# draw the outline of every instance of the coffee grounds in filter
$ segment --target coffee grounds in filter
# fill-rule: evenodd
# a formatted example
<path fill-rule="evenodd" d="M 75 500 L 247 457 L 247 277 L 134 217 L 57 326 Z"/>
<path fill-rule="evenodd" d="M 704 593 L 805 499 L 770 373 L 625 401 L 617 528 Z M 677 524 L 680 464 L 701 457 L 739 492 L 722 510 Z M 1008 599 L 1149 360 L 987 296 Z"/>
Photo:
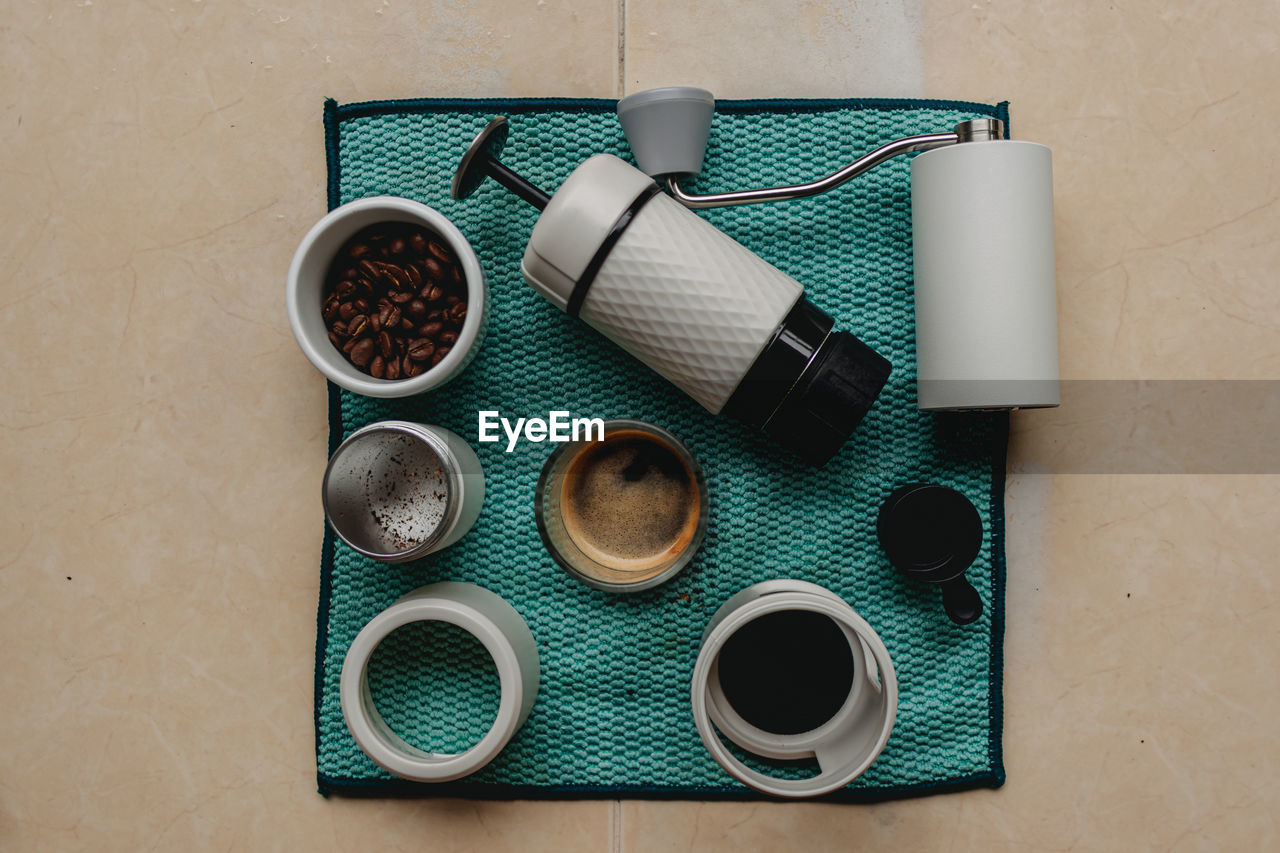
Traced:
<path fill-rule="evenodd" d="M 426 541 L 443 522 L 448 494 L 447 476 L 439 459 L 435 454 L 408 436 L 398 435 L 388 441 L 390 446 L 365 475 L 365 496 L 372 521 L 381 532 L 384 552 L 391 553 L 405 551 Z"/>

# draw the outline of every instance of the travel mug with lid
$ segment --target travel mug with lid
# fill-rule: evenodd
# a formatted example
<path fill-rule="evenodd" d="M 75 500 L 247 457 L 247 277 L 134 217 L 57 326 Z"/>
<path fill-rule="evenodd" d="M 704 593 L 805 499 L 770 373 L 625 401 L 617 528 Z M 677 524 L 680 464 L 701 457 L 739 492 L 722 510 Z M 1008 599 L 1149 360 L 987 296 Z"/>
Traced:
<path fill-rule="evenodd" d="M 713 758 L 735 779 L 763 793 L 790 798 L 819 796 L 843 787 L 866 771 L 885 748 L 896 720 L 898 689 L 895 671 L 885 644 L 871 626 L 834 592 L 798 578 L 760 582 L 738 592 L 719 607 L 706 627 L 692 675 L 692 712 L 700 737 Z M 811 759 L 817 763 L 817 774 L 802 778 L 767 773 L 759 763 L 747 764 L 722 739 L 757 757 L 785 761 Z"/>

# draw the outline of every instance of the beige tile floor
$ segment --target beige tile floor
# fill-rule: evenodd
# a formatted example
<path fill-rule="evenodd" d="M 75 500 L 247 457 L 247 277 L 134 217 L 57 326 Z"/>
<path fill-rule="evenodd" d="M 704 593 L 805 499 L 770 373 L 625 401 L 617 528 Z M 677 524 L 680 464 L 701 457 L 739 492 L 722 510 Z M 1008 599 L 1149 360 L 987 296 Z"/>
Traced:
<path fill-rule="evenodd" d="M 0 12 L 0 174 L 5 198 L 0 227 L 0 435 L 0 644 L 0 850 L 343 849 L 428 850 L 911 849 L 1265 849 L 1280 846 L 1280 702 L 1279 479 L 1274 476 L 1011 475 L 1006 788 L 866 807 L 625 802 L 326 801 L 315 794 L 310 707 L 325 418 L 323 382 L 295 350 L 282 310 L 282 279 L 296 240 L 324 209 L 320 101 L 431 95 L 603 95 L 692 81 L 726 95 L 907 95 L 1012 101 L 1016 133 L 1055 149 L 1063 375 L 1072 378 L 1280 379 L 1279 120 L 1273 95 L 1280 68 L 1273 4 L 1164 2 L 1022 4 L 1005 0 L 764 1 L 755 4 L 622 0 L 267 2 L 10 2 Z M 1031 471 L 1071 436 L 1072 411 L 1017 415 L 1013 461 Z"/>

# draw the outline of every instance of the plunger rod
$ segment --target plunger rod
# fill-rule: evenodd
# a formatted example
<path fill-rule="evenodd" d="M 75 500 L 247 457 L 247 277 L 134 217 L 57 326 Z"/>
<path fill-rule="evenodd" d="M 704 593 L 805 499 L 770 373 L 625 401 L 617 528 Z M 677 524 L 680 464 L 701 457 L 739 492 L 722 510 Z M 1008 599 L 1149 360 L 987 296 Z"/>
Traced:
<path fill-rule="evenodd" d="M 550 200 L 550 196 L 510 169 L 492 156 L 486 156 L 484 166 L 486 173 L 504 187 L 520 198 L 534 206 L 540 211 L 546 207 Z"/>

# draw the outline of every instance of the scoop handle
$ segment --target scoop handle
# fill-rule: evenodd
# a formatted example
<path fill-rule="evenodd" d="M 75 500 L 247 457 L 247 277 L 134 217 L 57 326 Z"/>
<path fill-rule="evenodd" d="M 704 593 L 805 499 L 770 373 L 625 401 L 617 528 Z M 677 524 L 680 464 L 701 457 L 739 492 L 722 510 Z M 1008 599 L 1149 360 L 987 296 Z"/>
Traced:
<path fill-rule="evenodd" d="M 950 620 L 959 625 L 966 625 L 976 620 L 981 616 L 983 609 L 982 601 L 977 590 L 961 575 L 940 584 L 942 591 L 944 608 Z"/>

